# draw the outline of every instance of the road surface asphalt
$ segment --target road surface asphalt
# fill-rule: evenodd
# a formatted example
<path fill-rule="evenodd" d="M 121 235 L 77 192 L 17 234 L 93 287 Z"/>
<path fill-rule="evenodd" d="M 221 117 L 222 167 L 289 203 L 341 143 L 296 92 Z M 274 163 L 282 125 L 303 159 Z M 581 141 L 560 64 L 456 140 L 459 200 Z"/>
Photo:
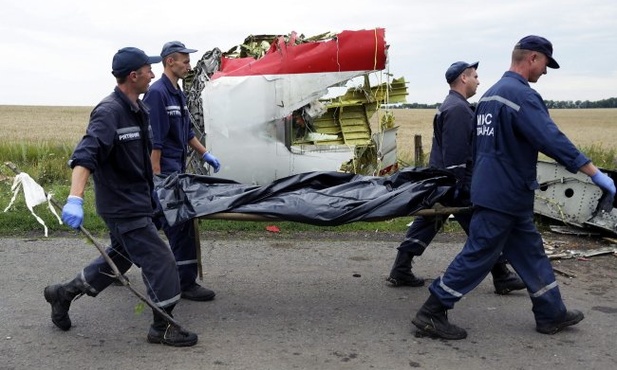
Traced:
<path fill-rule="evenodd" d="M 555 335 L 544 335 L 536 332 L 527 292 L 517 292 L 504 296 L 494 295 L 490 276 L 449 312 L 449 320 L 468 330 L 468 338 L 459 342 L 414 337 L 410 319 L 428 296 L 427 288 L 391 288 L 385 281 L 402 235 L 379 233 L 314 233 L 292 234 L 284 230 L 280 233 L 226 234 L 202 234 L 203 261 L 205 274 L 203 284 L 218 292 L 213 302 L 180 301 L 174 313 L 181 325 L 199 334 L 198 345 L 188 348 L 175 348 L 147 343 L 145 339 L 151 316 L 149 307 L 139 314 L 140 302 L 126 287 L 112 285 L 95 298 L 85 296 L 75 301 L 71 307 L 72 329 L 66 332 L 59 331 L 50 321 L 50 307 L 41 294 L 46 285 L 70 279 L 90 260 L 98 255 L 96 248 L 81 236 L 0 238 L 0 264 L 2 279 L 0 287 L 0 369 L 286 369 L 608 369 L 617 368 L 616 340 L 617 334 L 617 258 L 612 254 L 585 259 L 553 260 L 566 307 L 582 310 L 587 318 L 579 324 Z M 463 237 L 441 233 L 414 266 L 416 274 L 431 279 L 440 275 L 462 245 Z M 134 267 L 126 274 L 136 288 L 145 292 L 138 268 Z M 584 248 L 588 241 L 574 241 L 575 247 Z M 556 243 L 563 249 L 573 244 Z"/>

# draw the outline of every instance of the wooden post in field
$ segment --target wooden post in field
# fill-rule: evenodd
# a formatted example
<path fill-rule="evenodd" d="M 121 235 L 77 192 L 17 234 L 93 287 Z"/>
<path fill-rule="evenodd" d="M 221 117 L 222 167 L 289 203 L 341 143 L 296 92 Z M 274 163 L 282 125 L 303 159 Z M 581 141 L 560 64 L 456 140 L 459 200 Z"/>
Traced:
<path fill-rule="evenodd" d="M 421 135 L 414 135 L 414 166 L 417 167 L 423 166 L 423 156 L 424 158 L 422 147 L 422 139 Z"/>

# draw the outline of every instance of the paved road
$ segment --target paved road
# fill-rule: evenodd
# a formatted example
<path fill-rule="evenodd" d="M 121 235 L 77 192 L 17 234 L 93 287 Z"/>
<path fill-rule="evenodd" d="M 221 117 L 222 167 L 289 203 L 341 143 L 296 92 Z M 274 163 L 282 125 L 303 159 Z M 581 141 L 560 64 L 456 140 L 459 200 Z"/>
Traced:
<path fill-rule="evenodd" d="M 329 240 L 323 236 L 287 238 L 274 234 L 247 239 L 230 236 L 208 240 L 208 234 L 202 237 L 206 285 L 218 291 L 216 301 L 205 303 L 182 301 L 176 310 L 176 317 L 183 325 L 199 334 L 199 342 L 195 347 L 179 349 L 145 343 L 145 336 L 151 315 L 148 309 L 141 315 L 134 312 L 140 301 L 126 288 L 113 285 L 96 298 L 84 297 L 74 302 L 70 313 L 75 327 L 64 333 L 54 327 L 49 318 L 50 308 L 41 295 L 45 285 L 70 278 L 99 251 L 79 237 L 39 239 L 0 239 L 0 369 L 262 369 L 595 369 L 616 368 L 615 338 L 617 333 L 617 265 L 614 256 L 596 257 L 578 269 L 576 278 L 558 277 L 566 304 L 584 311 L 586 319 L 579 325 L 553 336 L 536 333 L 527 295 L 521 292 L 507 296 L 494 295 L 490 278 L 462 300 L 450 314 L 450 320 L 469 330 L 468 340 L 444 341 L 413 337 L 409 320 L 429 294 L 426 288 L 391 288 L 386 286 L 385 279 L 398 244 L 396 238 L 358 237 L 352 240 Z M 420 276 L 438 276 L 460 247 L 460 241 L 441 235 L 414 267 Z M 132 268 L 127 276 L 142 290 L 138 268 Z M 562 267 L 571 271 L 576 265 Z"/>

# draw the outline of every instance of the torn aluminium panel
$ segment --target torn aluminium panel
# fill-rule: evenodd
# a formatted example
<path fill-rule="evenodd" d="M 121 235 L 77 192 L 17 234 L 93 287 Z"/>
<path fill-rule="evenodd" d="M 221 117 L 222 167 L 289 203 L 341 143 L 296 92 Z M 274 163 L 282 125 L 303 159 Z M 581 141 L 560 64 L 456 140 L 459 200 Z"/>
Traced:
<path fill-rule="evenodd" d="M 407 94 L 405 81 L 401 78 L 390 81 L 388 73 L 383 73 L 387 67 L 387 48 L 384 28 L 375 28 L 370 30 L 346 31 L 336 34 L 326 33 L 309 39 L 293 32 L 287 36 L 249 36 L 243 44 L 223 53 L 217 48 L 208 52 L 197 62 L 190 79 L 185 81 L 189 107 L 197 135 L 221 161 L 222 167 L 217 176 L 251 184 L 266 184 L 280 178 L 303 172 L 318 171 L 340 171 L 370 175 L 382 175 L 397 171 L 396 130 L 392 115 L 387 112 L 377 118 L 376 131 L 371 128 L 372 118 L 382 104 L 404 102 Z M 359 78 L 362 83 L 348 88 L 343 95 L 329 96 L 335 87 L 355 82 Z M 195 173 L 204 175 L 199 158 L 191 158 L 188 168 Z M 369 77 L 378 78 L 372 85 Z"/>
<path fill-rule="evenodd" d="M 581 173 L 572 174 L 559 164 L 553 162 L 539 161 L 537 165 L 537 179 L 540 187 L 535 191 L 534 213 L 554 219 L 566 224 L 582 228 L 598 229 L 617 235 L 617 211 L 614 204 L 609 204 L 602 207 L 598 207 L 605 199 L 602 190 L 593 183 L 588 176 Z M 616 181 L 617 173 L 611 170 L 601 169 Z"/>

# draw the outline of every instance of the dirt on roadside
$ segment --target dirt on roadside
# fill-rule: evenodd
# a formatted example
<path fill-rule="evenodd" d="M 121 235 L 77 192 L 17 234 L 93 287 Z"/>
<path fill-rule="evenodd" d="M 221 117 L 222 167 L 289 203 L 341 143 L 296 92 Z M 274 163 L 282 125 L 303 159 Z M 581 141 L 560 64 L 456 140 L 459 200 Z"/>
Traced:
<path fill-rule="evenodd" d="M 591 280 L 601 277 L 610 277 L 617 285 L 617 254 L 605 250 L 616 250 L 617 245 L 613 239 L 593 233 L 571 234 L 564 234 L 546 230 L 541 232 L 546 252 L 551 260 L 556 273 L 566 277 L 587 279 Z M 325 240 L 340 241 L 383 241 L 397 243 L 404 237 L 404 233 L 378 231 L 374 232 L 337 232 L 333 231 L 313 232 L 297 232 L 293 231 L 267 232 L 264 227 L 264 232 L 207 232 L 204 237 L 210 239 L 224 239 L 230 237 L 244 239 L 274 239 L 291 240 L 296 239 L 321 241 Z M 467 236 L 462 232 L 443 232 L 436 235 L 435 242 L 460 242 L 462 248 Z M 599 254 L 586 257 L 585 254 L 595 254 Z"/>

